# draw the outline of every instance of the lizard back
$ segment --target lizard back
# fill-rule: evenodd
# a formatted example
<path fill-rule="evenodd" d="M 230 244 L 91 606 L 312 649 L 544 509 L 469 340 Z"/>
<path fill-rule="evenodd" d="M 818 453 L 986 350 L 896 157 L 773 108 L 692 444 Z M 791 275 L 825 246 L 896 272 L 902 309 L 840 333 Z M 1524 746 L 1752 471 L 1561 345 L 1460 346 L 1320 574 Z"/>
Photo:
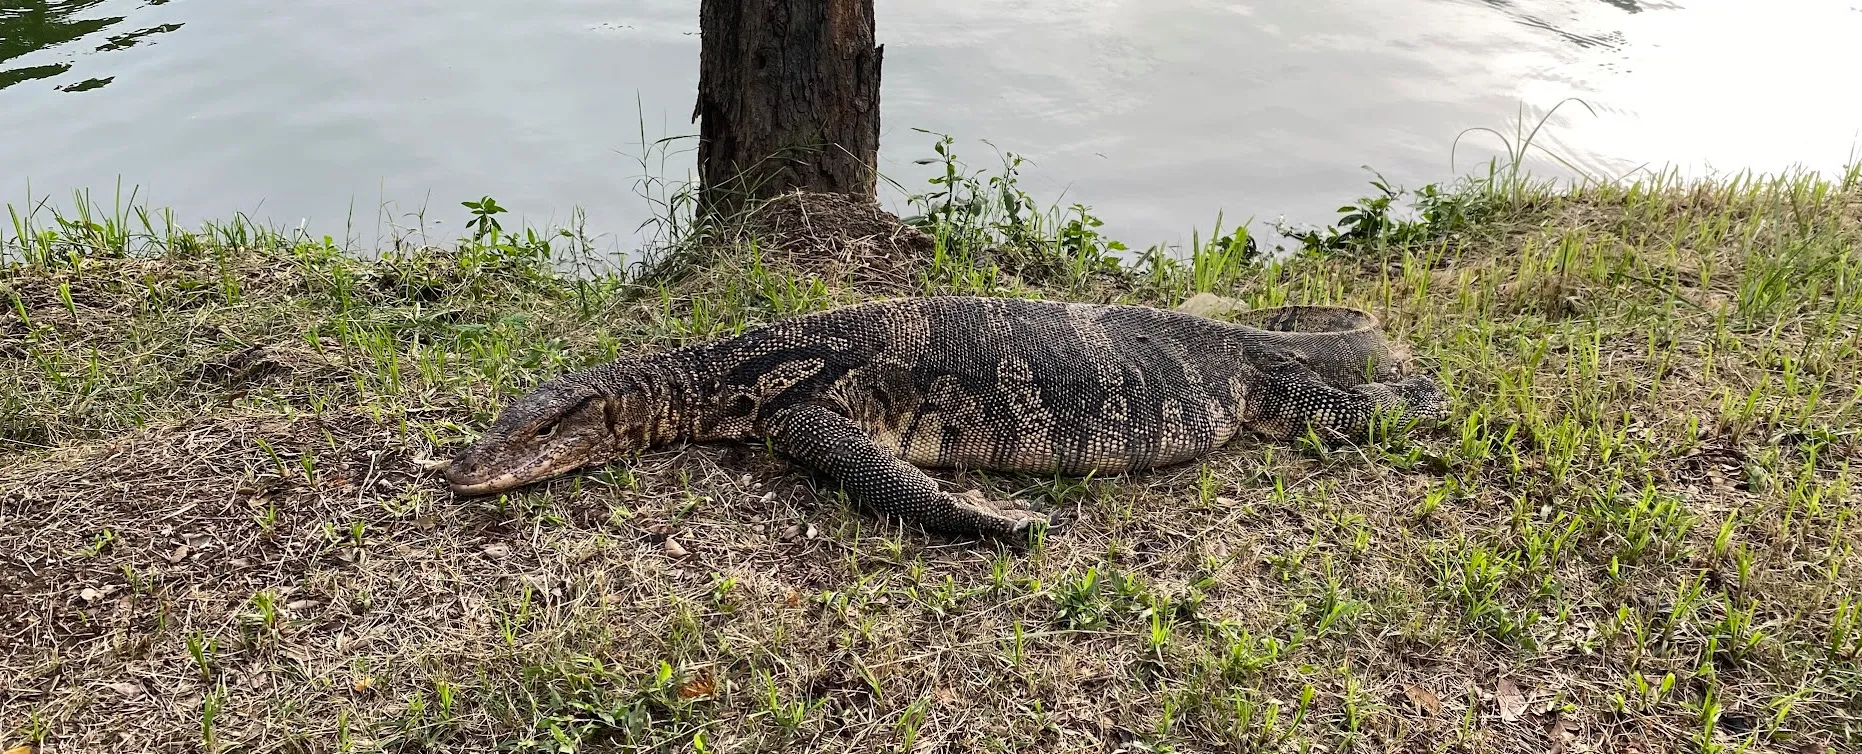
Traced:
<path fill-rule="evenodd" d="M 1192 315 L 1146 307 L 964 297 L 935 297 L 874 302 L 778 322 L 706 350 L 700 360 L 719 366 L 718 424 L 703 436 L 752 436 L 773 414 L 798 403 L 825 402 L 854 420 L 881 445 L 913 465 L 1056 473 L 1116 472 L 1172 463 L 1201 455 L 1229 441 L 1242 427 L 1242 409 L 1252 372 L 1238 327 Z"/>

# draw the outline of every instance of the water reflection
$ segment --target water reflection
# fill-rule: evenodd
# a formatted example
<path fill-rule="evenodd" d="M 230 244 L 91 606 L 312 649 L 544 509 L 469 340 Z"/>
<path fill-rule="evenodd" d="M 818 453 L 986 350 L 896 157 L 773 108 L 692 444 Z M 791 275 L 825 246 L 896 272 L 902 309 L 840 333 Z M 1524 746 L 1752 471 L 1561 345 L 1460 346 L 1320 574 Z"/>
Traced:
<path fill-rule="evenodd" d="M 119 50 L 133 46 L 149 35 L 169 32 L 181 28 L 182 24 L 174 23 L 168 23 L 136 31 L 109 37 L 106 43 L 97 47 L 96 50 L 102 52 Z"/>
<path fill-rule="evenodd" d="M 1621 30 L 1586 32 L 1581 30 L 1587 21 L 1593 20 L 1597 14 L 1589 12 L 1594 7 L 1591 2 L 1575 2 L 1571 0 L 1560 2 L 1505 0 L 1479 0 L 1484 4 L 1497 10 L 1521 25 L 1552 35 L 1585 49 L 1618 50 L 1627 42 Z M 1629 16 L 1661 6 L 1636 0 L 1594 0 Z M 1560 17 L 1554 21 L 1547 18 L 1554 14 Z"/>
<path fill-rule="evenodd" d="M 0 70 L 0 89 L 22 82 L 37 79 L 53 77 L 68 71 L 72 66 L 67 63 L 33 66 L 4 70 Z"/>
<path fill-rule="evenodd" d="M 6 67 L 10 61 L 39 53 L 54 54 L 59 49 L 123 22 L 125 16 L 79 17 L 96 6 L 103 5 L 107 0 L 0 0 L 0 89 L 35 80 L 50 78 L 71 71 L 75 64 L 71 61 Z M 132 47 L 147 37 L 180 29 L 182 24 L 168 23 L 110 36 L 90 52 L 109 52 Z M 80 92 L 98 88 L 110 83 L 115 76 L 91 78 L 58 86 L 59 91 Z M 150 0 L 142 5 L 164 5 L 168 0 Z"/>

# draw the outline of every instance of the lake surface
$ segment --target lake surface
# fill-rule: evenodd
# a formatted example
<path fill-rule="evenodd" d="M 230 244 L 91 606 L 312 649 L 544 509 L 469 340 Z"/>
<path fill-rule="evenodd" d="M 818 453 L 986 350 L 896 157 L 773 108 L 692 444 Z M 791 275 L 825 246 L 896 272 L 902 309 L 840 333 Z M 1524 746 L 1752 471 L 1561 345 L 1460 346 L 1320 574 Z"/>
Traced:
<path fill-rule="evenodd" d="M 1676 165 L 1690 172 L 1841 168 L 1862 144 L 1862 96 L 1856 96 L 1854 42 L 1862 39 L 1862 0 L 941 0 L 878 0 L 879 38 L 884 45 L 882 171 L 914 191 L 932 173 L 911 161 L 931 155 L 928 129 L 957 136 L 959 153 L 979 166 L 995 163 L 995 146 L 1030 158 L 1025 186 L 1040 198 L 1089 203 L 1130 246 L 1180 241 L 1216 219 L 1326 223 L 1339 205 L 1368 191 L 1366 164 L 1406 187 L 1451 178 L 1496 152 L 1490 135 L 1470 136 L 1451 165 L 1451 143 L 1472 126 L 1511 131 L 1523 105 L 1529 122 L 1566 97 L 1583 97 L 1596 111 L 1565 105 L 1538 140 L 1565 160 L 1533 159 L 1547 175 L 1622 175 L 1642 166 Z M 609 247 L 629 249 L 652 208 L 640 179 L 684 180 L 692 174 L 693 138 L 645 151 L 642 143 L 690 134 L 698 61 L 697 0 L 319 0 L 305 3 L 214 0 L 0 0 L 0 202 L 88 189 L 106 198 L 121 184 L 191 223 L 238 213 L 374 245 L 384 214 L 404 223 L 424 205 L 442 233 L 461 226 L 463 201 L 488 194 L 532 224 L 563 223 L 578 206 Z"/>

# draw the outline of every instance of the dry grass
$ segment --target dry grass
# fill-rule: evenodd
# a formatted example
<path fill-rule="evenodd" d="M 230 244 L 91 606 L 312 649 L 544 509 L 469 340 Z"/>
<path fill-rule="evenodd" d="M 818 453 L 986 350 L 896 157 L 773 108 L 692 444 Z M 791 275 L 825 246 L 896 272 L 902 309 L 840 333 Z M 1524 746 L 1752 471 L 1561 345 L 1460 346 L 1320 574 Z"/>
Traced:
<path fill-rule="evenodd" d="M 1685 186 L 1665 180 L 1568 192 L 1474 184 L 1459 195 L 1478 212 L 1472 225 L 1345 253 L 1251 267 L 1211 243 L 1180 264 L 1113 271 L 1084 224 L 1006 233 L 979 226 L 933 228 L 929 257 L 865 280 L 759 235 L 648 277 L 556 275 L 539 239 L 496 234 L 365 263 L 320 240 L 228 226 L 190 235 L 118 218 L 14 227 L 0 285 L 0 744 L 49 751 L 1113 751 L 1818 752 L 1862 749 L 1862 564 L 1852 488 L 1862 370 L 1862 173 L 1830 182 L 1801 177 Z M 942 537 L 875 519 L 755 446 L 678 447 L 496 500 L 454 499 L 424 466 L 466 442 L 503 399 L 558 371 L 875 295 L 866 286 L 1137 302 L 1168 306 L 1207 289 L 1254 304 L 1346 302 L 1376 310 L 1457 397 L 1452 420 L 1361 447 L 1241 441 L 1204 462 L 1135 476 L 1086 480 L 974 476 L 967 481 L 1070 511 L 1071 525 L 1024 550 Z"/>

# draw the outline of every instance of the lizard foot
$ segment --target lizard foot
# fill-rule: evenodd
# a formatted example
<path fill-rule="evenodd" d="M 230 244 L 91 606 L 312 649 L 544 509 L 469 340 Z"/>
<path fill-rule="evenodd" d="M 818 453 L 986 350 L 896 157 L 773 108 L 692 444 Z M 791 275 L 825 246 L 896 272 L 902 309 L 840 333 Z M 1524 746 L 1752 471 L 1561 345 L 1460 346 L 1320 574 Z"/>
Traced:
<path fill-rule="evenodd" d="M 1011 535 L 1025 535 L 1035 523 L 1048 524 L 1050 519 L 1045 515 L 1028 509 L 1025 505 L 1011 502 L 1007 503 L 992 501 L 980 491 L 971 490 L 961 493 L 943 493 L 953 506 L 963 511 L 972 517 L 979 531 L 996 534 Z"/>
<path fill-rule="evenodd" d="M 1426 375 L 1415 375 L 1394 384 L 1393 389 L 1403 401 L 1405 410 L 1419 418 L 1432 419 L 1440 419 L 1446 417 L 1451 399 L 1436 381 Z"/>

